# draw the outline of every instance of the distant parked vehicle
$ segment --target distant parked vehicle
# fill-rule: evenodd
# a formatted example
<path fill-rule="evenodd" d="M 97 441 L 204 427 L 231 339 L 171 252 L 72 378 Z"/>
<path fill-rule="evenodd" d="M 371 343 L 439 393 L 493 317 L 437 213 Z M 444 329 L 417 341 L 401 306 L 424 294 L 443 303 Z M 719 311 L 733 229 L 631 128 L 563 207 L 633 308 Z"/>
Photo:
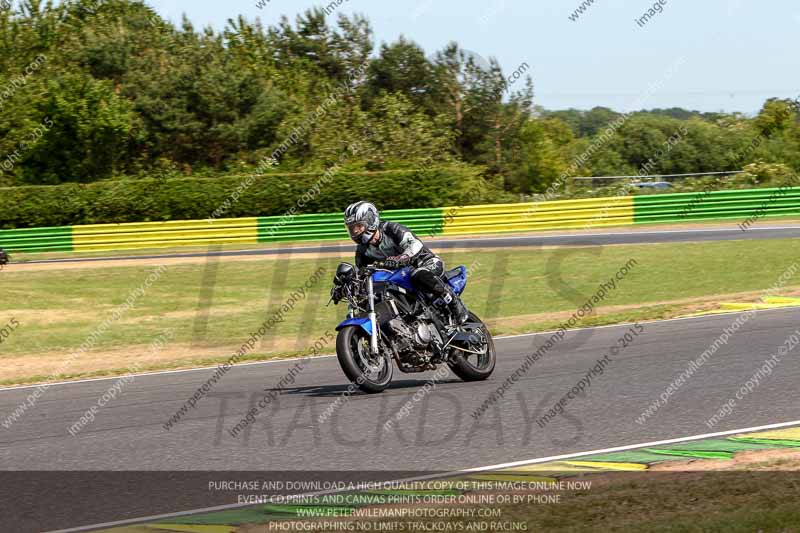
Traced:
<path fill-rule="evenodd" d="M 642 182 L 632 183 L 632 185 L 640 188 L 644 188 L 667 189 L 673 186 L 668 182 L 661 181 L 659 182 Z"/>

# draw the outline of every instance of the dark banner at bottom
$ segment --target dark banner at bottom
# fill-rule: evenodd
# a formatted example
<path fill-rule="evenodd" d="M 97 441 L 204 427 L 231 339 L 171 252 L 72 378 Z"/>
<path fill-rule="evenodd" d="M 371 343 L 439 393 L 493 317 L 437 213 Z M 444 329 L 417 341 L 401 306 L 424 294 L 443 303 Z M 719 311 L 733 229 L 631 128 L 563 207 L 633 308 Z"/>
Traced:
<path fill-rule="evenodd" d="M 576 466 L 572 471 L 548 471 L 540 466 L 514 470 L 463 473 L 413 472 L 3 472 L 0 478 L 0 530 L 18 533 L 58 531 L 102 531 L 112 533 L 248 533 L 275 531 L 569 531 L 626 530 L 657 531 L 669 525 L 677 530 L 727 531 L 745 523 L 754 530 L 768 524 L 772 530 L 784 530 L 800 523 L 800 472 L 637 471 L 633 472 L 591 471 Z"/>

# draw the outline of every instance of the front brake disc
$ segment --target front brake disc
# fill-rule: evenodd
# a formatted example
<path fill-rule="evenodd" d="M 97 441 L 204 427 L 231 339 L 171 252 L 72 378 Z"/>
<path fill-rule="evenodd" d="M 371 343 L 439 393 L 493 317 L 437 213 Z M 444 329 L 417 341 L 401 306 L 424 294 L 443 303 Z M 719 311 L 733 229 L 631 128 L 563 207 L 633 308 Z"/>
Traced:
<path fill-rule="evenodd" d="M 382 371 L 385 363 L 384 358 L 380 356 L 373 357 L 367 340 L 362 340 L 359 344 L 358 354 L 363 364 L 365 370 L 368 370 L 377 373 Z"/>

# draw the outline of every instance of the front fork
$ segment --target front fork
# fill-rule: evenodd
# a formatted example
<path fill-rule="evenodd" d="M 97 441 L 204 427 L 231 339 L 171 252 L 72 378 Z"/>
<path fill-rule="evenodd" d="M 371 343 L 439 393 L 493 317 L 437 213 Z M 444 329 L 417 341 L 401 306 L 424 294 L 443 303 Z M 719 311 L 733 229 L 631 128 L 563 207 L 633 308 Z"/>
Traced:
<path fill-rule="evenodd" d="M 368 315 L 371 325 L 371 331 L 370 346 L 372 355 L 375 356 L 379 355 L 377 322 L 374 303 L 374 294 L 373 279 L 371 275 L 370 275 L 367 280 L 368 301 L 369 311 Z"/>

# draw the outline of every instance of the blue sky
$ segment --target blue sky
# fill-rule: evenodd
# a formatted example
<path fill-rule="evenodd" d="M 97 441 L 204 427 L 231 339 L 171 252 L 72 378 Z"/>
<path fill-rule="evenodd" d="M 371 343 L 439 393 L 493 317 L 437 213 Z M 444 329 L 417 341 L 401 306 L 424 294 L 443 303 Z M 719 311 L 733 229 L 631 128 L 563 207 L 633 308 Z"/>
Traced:
<path fill-rule="evenodd" d="M 796 97 L 800 92 L 800 4 L 789 0 L 772 0 L 768 3 L 749 0 L 660 0 L 665 4 L 661 12 L 641 26 L 636 21 L 655 3 L 649 0 L 595 0 L 575 22 L 569 18 L 584 0 L 495 0 L 487 3 L 474 0 L 424 0 L 390 1 L 344 0 L 338 10 L 347 13 L 360 12 L 372 20 L 376 43 L 395 40 L 401 34 L 421 44 L 430 54 L 452 40 L 481 56 L 495 56 L 508 73 L 524 63 L 530 64 L 536 95 L 536 103 L 550 109 L 587 108 L 602 105 L 623 111 L 635 107 L 682 107 L 707 111 L 727 111 L 756 112 L 767 97 Z M 264 10 L 256 7 L 257 0 L 233 0 L 225 2 L 205 0 L 147 0 L 163 16 L 177 23 L 184 12 L 196 25 L 223 28 L 227 20 L 242 14 L 250 18 L 260 17 L 265 24 L 275 23 L 283 14 L 292 17 L 310 7 L 328 4 L 303 0 L 270 0 Z"/>

